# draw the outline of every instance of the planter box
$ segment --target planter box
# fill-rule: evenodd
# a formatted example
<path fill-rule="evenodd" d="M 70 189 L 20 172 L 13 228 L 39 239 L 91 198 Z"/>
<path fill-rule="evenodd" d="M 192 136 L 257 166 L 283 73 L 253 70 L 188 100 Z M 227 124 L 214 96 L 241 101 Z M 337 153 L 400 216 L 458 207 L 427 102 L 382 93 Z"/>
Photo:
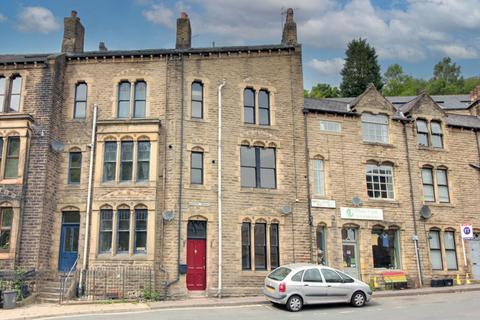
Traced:
<path fill-rule="evenodd" d="M 444 281 L 443 279 L 439 279 L 433 280 L 432 278 L 431 283 L 431 287 L 444 287 L 445 285 Z"/>

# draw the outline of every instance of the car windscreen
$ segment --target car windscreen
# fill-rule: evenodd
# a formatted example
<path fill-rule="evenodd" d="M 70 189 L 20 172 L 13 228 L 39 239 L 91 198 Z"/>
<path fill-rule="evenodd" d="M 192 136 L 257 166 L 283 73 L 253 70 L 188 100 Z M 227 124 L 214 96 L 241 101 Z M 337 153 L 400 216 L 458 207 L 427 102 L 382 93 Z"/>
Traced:
<path fill-rule="evenodd" d="M 268 275 L 268 278 L 278 281 L 281 281 L 285 279 L 291 271 L 291 269 L 284 267 L 280 267 L 276 269 Z"/>

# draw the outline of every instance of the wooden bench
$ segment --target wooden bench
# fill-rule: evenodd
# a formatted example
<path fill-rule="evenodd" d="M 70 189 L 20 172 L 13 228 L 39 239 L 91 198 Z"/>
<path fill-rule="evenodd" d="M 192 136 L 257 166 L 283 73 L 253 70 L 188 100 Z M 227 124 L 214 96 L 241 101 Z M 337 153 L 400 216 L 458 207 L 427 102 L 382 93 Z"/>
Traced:
<path fill-rule="evenodd" d="M 407 288 L 407 276 L 405 272 L 403 271 L 387 271 L 382 273 L 384 282 L 386 287 L 390 285 L 392 289 L 400 289 Z"/>

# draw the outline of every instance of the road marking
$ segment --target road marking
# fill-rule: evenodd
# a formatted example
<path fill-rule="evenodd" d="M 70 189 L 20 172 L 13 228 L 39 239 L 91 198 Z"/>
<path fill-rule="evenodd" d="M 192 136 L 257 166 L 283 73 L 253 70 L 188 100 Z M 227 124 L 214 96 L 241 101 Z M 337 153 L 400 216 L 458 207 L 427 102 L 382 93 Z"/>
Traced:
<path fill-rule="evenodd" d="M 342 314 L 347 314 L 355 312 L 353 311 L 342 311 L 338 313 Z"/>
<path fill-rule="evenodd" d="M 97 312 L 89 313 L 80 313 L 68 315 L 59 315 L 45 316 L 40 318 L 36 318 L 39 320 L 50 319 L 77 318 L 78 317 L 101 316 L 126 315 L 127 314 L 138 314 L 158 312 L 177 311 L 181 311 L 209 309 L 227 309 L 259 307 L 265 307 L 265 305 L 257 304 L 250 304 L 252 305 L 229 306 L 207 306 L 209 305 L 194 307 L 187 307 L 183 308 L 179 307 L 175 308 L 167 308 L 157 309 L 141 310 L 118 312 L 110 312 L 109 310 L 103 311 L 101 310 Z"/>

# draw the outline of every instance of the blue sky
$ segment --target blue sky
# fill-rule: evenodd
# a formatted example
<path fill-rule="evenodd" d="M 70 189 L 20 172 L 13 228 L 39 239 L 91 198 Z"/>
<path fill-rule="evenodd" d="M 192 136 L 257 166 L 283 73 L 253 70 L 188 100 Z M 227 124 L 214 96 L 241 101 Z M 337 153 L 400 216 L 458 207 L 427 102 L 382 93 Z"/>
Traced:
<path fill-rule="evenodd" d="M 342 67 L 346 44 L 353 38 L 364 37 L 376 48 L 383 73 L 390 64 L 397 63 L 403 66 L 405 72 L 421 78 L 430 78 L 434 64 L 446 55 L 462 66 L 462 75 L 467 76 L 480 76 L 480 0 L 239 0 L 69 0 L 0 0 L 0 37 L 2 41 L 0 54 L 58 52 L 62 40 L 63 17 L 69 15 L 71 10 L 76 9 L 86 29 L 85 50 L 97 50 L 99 41 L 104 41 L 109 49 L 171 48 L 175 43 L 175 20 L 181 11 L 186 11 L 190 15 L 193 32 L 192 46 L 199 47 L 211 46 L 213 41 L 217 45 L 273 44 L 281 41 L 282 8 L 294 7 L 299 36 L 299 41 L 303 44 L 304 86 L 309 89 L 314 83 L 323 82 L 338 85 L 340 81 L 339 71 Z"/>

